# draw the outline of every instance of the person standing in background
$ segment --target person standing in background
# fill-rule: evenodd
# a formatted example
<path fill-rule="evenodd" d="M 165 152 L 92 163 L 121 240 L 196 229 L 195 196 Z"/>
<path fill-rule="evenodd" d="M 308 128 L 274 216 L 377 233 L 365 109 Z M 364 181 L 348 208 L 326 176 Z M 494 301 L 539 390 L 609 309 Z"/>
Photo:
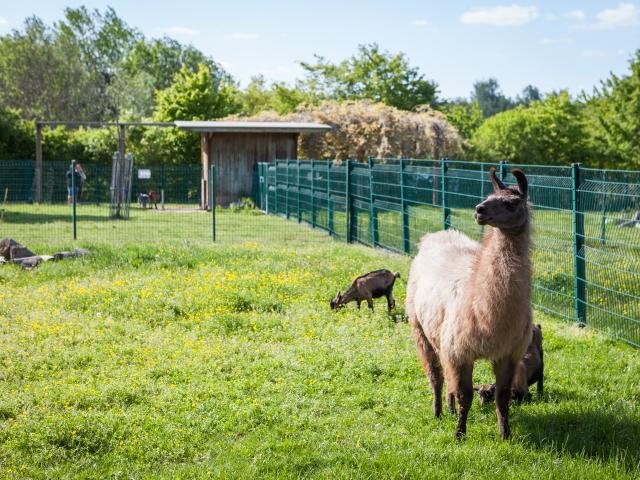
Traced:
<path fill-rule="evenodd" d="M 68 205 L 72 204 L 73 199 L 73 195 L 72 186 L 75 181 L 75 189 L 76 203 L 79 197 L 79 193 L 82 180 L 80 173 L 82 169 L 79 164 L 76 164 L 74 172 L 70 169 L 66 174 L 66 179 L 68 195 Z M 72 180 L 72 175 L 74 176 L 73 181 Z"/>

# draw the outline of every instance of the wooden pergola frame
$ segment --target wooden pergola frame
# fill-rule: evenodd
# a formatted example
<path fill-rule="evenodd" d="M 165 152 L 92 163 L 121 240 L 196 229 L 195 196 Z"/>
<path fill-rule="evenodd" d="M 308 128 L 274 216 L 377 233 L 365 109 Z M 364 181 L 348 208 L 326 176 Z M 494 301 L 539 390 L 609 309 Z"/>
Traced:
<path fill-rule="evenodd" d="M 151 127 L 175 127 L 175 123 L 159 122 L 109 122 L 87 121 L 36 121 L 36 157 L 34 181 L 34 201 L 38 203 L 42 202 L 42 179 L 43 165 L 42 142 L 42 131 L 44 126 L 88 127 L 92 128 L 117 127 L 118 137 L 118 156 L 120 162 L 124 162 L 126 147 L 126 127 L 134 126 Z M 122 167 L 119 171 L 125 171 Z"/>

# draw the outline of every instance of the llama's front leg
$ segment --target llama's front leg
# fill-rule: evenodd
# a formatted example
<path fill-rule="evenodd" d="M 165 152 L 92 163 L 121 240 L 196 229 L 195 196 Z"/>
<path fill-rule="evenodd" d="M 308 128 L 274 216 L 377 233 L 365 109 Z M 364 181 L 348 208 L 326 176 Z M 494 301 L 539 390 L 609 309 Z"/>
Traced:
<path fill-rule="evenodd" d="M 426 375 L 428 376 L 430 384 L 432 388 L 434 397 L 433 400 L 434 415 L 437 419 L 441 416 L 442 406 L 442 395 L 443 377 L 441 365 L 439 358 L 433 347 L 424 334 L 421 326 L 414 319 L 410 319 L 413 326 L 413 333 L 415 338 L 417 350 L 422 365 Z"/>
<path fill-rule="evenodd" d="M 498 361 L 494 362 L 493 367 L 496 378 L 495 401 L 496 399 L 496 412 L 499 425 L 500 434 L 503 439 L 508 439 L 510 436 L 510 429 L 508 421 L 509 403 L 511 396 L 511 388 L 516 366 L 516 362 L 509 358 L 505 358 Z"/>
<path fill-rule="evenodd" d="M 454 386 L 459 406 L 458 409 L 458 420 L 455 433 L 456 439 L 462 439 L 466 433 L 467 416 L 471 406 L 473 397 L 473 385 L 472 380 L 473 364 L 454 367 L 452 373 Z"/>
<path fill-rule="evenodd" d="M 361 307 L 361 300 L 356 300 L 357 308 L 359 311 Z"/>

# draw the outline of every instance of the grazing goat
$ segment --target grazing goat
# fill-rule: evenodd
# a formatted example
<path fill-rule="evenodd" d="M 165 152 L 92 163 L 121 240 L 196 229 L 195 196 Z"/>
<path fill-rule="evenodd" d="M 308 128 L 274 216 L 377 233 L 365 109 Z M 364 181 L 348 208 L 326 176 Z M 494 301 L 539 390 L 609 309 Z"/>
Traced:
<path fill-rule="evenodd" d="M 394 273 L 385 269 L 370 272 L 355 279 L 343 295 L 339 290 L 334 299 L 330 300 L 330 305 L 333 310 L 341 307 L 350 302 L 355 301 L 359 310 L 361 302 L 366 300 L 369 308 L 373 311 L 373 299 L 386 296 L 387 300 L 387 306 L 389 311 L 395 307 L 395 301 L 393 297 L 392 292 L 395 280 L 401 276 L 399 272 Z"/>
<path fill-rule="evenodd" d="M 148 195 L 149 199 L 150 202 L 153 203 L 156 210 L 158 209 L 157 203 L 161 200 L 161 195 L 159 192 L 155 191 L 149 191 Z"/>
<path fill-rule="evenodd" d="M 528 387 L 537 382 L 537 389 L 539 397 L 543 395 L 544 363 L 543 356 L 541 324 L 532 325 L 532 339 L 526 352 L 522 359 L 517 364 L 511 388 L 511 399 L 520 401 L 527 400 L 531 397 Z M 495 384 L 486 384 L 482 385 L 474 386 L 474 390 L 478 392 L 481 405 L 493 401 L 495 396 Z"/>
<path fill-rule="evenodd" d="M 475 361 L 484 358 L 491 361 L 496 378 L 496 410 L 501 437 L 505 439 L 510 436 L 508 413 L 512 382 L 518 361 L 522 358 L 530 342 L 532 313 L 531 308 L 530 216 L 527 198 L 528 182 L 523 172 L 518 169 L 511 170 L 519 186 L 506 187 L 497 176 L 495 169 L 491 169 L 490 178 L 495 191 L 474 209 L 477 224 L 490 226 L 480 244 L 456 231 L 449 230 L 427 235 L 422 238 L 417 256 L 412 263 L 407 287 L 406 313 L 412 325 L 419 356 L 434 392 L 434 413 L 437 418 L 441 416 L 443 376 L 446 381 L 447 407 L 454 413 L 456 397 L 459 404 L 455 438 L 462 438 L 466 432 L 466 422 L 473 395 L 472 371 Z"/>

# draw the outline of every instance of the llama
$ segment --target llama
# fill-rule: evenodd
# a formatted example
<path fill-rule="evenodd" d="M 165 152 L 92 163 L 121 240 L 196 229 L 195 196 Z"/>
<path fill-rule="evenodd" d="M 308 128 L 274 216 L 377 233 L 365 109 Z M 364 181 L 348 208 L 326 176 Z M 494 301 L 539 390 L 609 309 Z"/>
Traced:
<path fill-rule="evenodd" d="M 434 393 L 434 413 L 436 418 L 441 416 L 443 379 L 446 380 L 446 396 L 448 409 L 454 414 L 456 399 L 459 405 L 455 437 L 462 438 L 466 433 L 466 422 L 473 395 L 472 373 L 475 360 L 483 358 L 491 360 L 496 378 L 496 411 L 501 437 L 506 440 L 510 435 L 508 412 L 512 381 L 517 363 L 523 356 L 531 340 L 532 314 L 531 310 L 530 215 L 527 199 L 528 181 L 520 169 L 511 170 L 519 186 L 506 187 L 497 176 L 494 168 L 489 174 L 495 191 L 474 209 L 477 224 L 490 226 L 480 244 L 453 229 L 426 235 L 422 238 L 418 253 L 412 263 L 407 287 L 406 313 L 412 325 L 419 357 Z"/>

